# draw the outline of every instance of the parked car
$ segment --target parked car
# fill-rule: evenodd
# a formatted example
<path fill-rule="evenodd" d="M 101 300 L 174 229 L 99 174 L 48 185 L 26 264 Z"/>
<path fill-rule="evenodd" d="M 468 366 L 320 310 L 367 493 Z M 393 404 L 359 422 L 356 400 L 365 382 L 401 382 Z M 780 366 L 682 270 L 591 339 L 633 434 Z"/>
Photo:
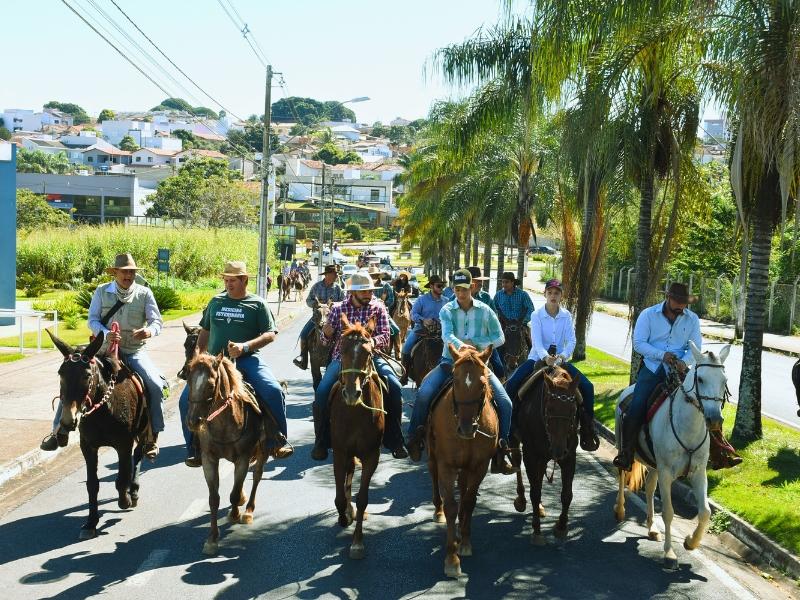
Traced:
<path fill-rule="evenodd" d="M 554 248 L 550 246 L 541 245 L 539 246 L 530 246 L 528 253 L 531 254 L 537 254 L 556 255 L 560 255 L 559 251 Z"/>
<path fill-rule="evenodd" d="M 347 259 L 344 255 L 337 251 L 335 251 L 331 254 L 329 250 L 323 250 L 322 259 L 322 265 L 324 266 L 330 264 L 343 264 L 347 263 Z M 319 253 L 317 252 L 313 257 L 313 264 L 319 267 Z"/>
<path fill-rule="evenodd" d="M 358 271 L 357 266 L 352 264 L 346 264 L 342 266 L 342 275 L 345 280 L 351 276 Z"/>

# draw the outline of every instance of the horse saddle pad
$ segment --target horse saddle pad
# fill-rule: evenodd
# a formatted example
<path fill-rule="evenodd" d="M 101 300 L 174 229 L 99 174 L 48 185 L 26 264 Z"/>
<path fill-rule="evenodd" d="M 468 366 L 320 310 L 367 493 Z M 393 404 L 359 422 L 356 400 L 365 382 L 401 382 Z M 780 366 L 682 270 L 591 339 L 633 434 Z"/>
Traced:
<path fill-rule="evenodd" d="M 649 423 L 655 415 L 658 410 L 664 402 L 669 396 L 669 390 L 666 385 L 662 383 L 657 385 L 653 392 L 650 396 L 647 403 L 647 409 L 645 423 Z M 630 393 L 619 405 L 621 413 L 626 413 L 632 401 L 633 393 Z"/>

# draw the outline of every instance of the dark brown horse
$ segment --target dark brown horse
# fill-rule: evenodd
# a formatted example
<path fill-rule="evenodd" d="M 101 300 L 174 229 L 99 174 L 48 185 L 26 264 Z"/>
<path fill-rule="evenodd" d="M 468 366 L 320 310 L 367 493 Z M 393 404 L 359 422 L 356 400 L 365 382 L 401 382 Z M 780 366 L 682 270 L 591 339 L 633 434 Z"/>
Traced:
<path fill-rule="evenodd" d="M 528 329 L 521 320 L 503 320 L 503 330 L 505 338 L 505 342 L 502 347 L 504 363 L 506 367 L 506 373 L 509 378 L 519 365 L 526 360 L 530 349 L 529 344 L 530 335 Z"/>
<path fill-rule="evenodd" d="M 186 381 L 187 378 L 189 363 L 193 360 L 198 338 L 201 328 L 200 326 L 187 326 L 185 322 L 183 322 L 183 326 L 186 333 L 186 337 L 184 344 L 185 359 L 184 364 L 177 374 L 177 377 Z"/>
<path fill-rule="evenodd" d="M 349 323 L 346 315 L 342 314 L 343 332 L 341 342 L 341 371 L 338 383 L 332 390 L 330 405 L 331 441 L 333 450 L 336 493 L 335 504 L 339 514 L 339 524 L 344 528 L 353 522 L 353 510 L 351 499 L 351 489 L 356 457 L 360 460 L 362 468 L 360 488 L 356 497 L 356 526 L 349 552 L 350 558 L 359 559 L 364 557 L 363 526 L 368 499 L 370 481 L 378 465 L 385 424 L 382 388 L 383 384 L 373 366 L 371 349 L 367 346 L 376 325 L 372 319 L 366 325 Z"/>
<path fill-rule="evenodd" d="M 573 497 L 572 486 L 576 465 L 578 415 L 581 400 L 577 391 L 578 379 L 572 380 L 567 371 L 558 366 L 536 374 L 531 384 L 521 388 L 515 430 L 522 443 L 522 455 L 529 480 L 531 505 L 538 508 L 533 511 L 533 523 L 532 544 L 545 545 L 545 539 L 541 532 L 541 517 L 545 516 L 541 503 L 543 478 L 550 460 L 557 462 L 561 472 L 561 499 L 562 509 L 553 532 L 558 538 L 565 539 L 568 531 L 568 511 Z M 526 506 L 524 485 L 521 470 L 517 474 L 517 497 L 514 503 L 516 510 L 523 512 Z M 514 463 L 519 464 L 518 453 Z"/>
<path fill-rule="evenodd" d="M 432 410 L 427 441 L 429 457 L 428 463 L 433 485 L 434 521 L 447 523 L 447 540 L 445 548 L 445 576 L 460 577 L 460 556 L 471 556 L 471 518 L 477 499 L 478 489 L 487 472 L 490 461 L 496 452 L 499 427 L 497 415 L 491 401 L 492 396 L 486 364 L 492 352 L 491 346 L 482 352 L 470 349 L 458 350 L 450 343 L 449 351 L 454 360 L 453 382 Z M 456 480 L 459 486 L 459 503 L 455 498 Z M 456 519 L 459 523 L 459 536 L 456 532 Z"/>
<path fill-rule="evenodd" d="M 292 288 L 292 283 L 290 277 L 286 277 L 281 273 L 278 277 L 278 286 L 279 292 L 281 296 L 282 301 L 289 301 Z"/>
<path fill-rule="evenodd" d="M 48 331 L 49 336 L 65 358 L 59 370 L 60 388 L 61 428 L 72 431 L 78 426 L 80 434 L 80 447 L 86 464 L 87 478 L 86 483 L 89 499 L 89 516 L 80 533 L 80 539 L 96 538 L 99 519 L 98 500 L 99 482 L 97 474 L 99 447 L 111 446 L 117 451 L 119 470 L 115 481 L 119 508 L 126 509 L 137 506 L 139 485 L 138 479 L 142 456 L 142 446 L 149 439 L 150 433 L 148 413 L 144 396 L 140 395 L 141 386 L 134 381 L 132 372 L 113 358 L 101 359 L 95 356 L 105 338 L 102 332 L 88 345 L 74 348 Z"/>
<path fill-rule="evenodd" d="M 423 379 L 438 363 L 442 355 L 444 342 L 441 338 L 441 323 L 435 320 L 433 325 L 429 327 L 424 326 L 418 342 L 411 351 L 411 368 L 408 374 L 410 379 L 414 381 L 419 388 Z"/>
<path fill-rule="evenodd" d="M 321 342 L 322 329 L 326 323 L 332 304 L 330 300 L 326 303 L 321 303 L 315 298 L 313 307 L 312 320 L 315 326 L 309 335 L 307 341 L 307 345 L 312 378 L 313 389 L 316 390 L 322 378 L 321 368 L 327 368 L 331 358 L 331 347 L 323 345 Z"/>
<path fill-rule="evenodd" d="M 217 522 L 220 499 L 219 492 L 219 460 L 224 458 L 234 464 L 234 484 L 230 495 L 231 509 L 228 517 L 231 522 L 252 523 L 256 494 L 267 455 L 263 443 L 263 434 L 261 414 L 257 402 L 245 387 L 241 375 L 230 360 L 220 355 L 216 357 L 206 354 L 197 353 L 188 369 L 189 403 L 187 424 L 197 440 L 202 454 L 202 465 L 209 492 L 209 504 L 211 515 L 210 531 L 202 551 L 207 555 L 216 555 L 218 548 L 219 531 Z M 251 492 L 244 514 L 240 513 L 239 507 L 245 503 L 243 487 L 251 458 L 255 460 Z"/>
<path fill-rule="evenodd" d="M 406 292 L 402 291 L 396 294 L 396 298 L 392 313 L 392 317 L 400 331 L 398 335 L 399 342 L 396 348 L 396 359 L 401 360 L 400 349 L 405 342 L 408 329 L 411 323 L 411 303 Z"/>

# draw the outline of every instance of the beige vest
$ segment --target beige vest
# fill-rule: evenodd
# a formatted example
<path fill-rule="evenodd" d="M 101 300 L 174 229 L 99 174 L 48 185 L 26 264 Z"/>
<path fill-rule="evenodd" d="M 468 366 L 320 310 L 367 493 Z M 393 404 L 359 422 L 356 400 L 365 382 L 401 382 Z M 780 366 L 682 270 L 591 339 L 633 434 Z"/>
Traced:
<path fill-rule="evenodd" d="M 147 287 L 134 283 L 133 299 L 128 303 L 123 304 L 114 314 L 106 325 L 110 329 L 112 323 L 117 322 L 120 328 L 121 340 L 119 347 L 120 351 L 127 354 L 133 354 L 144 346 L 145 340 L 135 340 L 131 332 L 146 326 L 145 305 L 148 295 L 152 293 Z M 117 303 L 117 294 L 106 291 L 114 281 L 97 287 L 95 294 L 100 294 L 101 302 L 100 319 Z M 107 339 L 101 348 L 100 353 L 106 353 L 108 346 Z"/>

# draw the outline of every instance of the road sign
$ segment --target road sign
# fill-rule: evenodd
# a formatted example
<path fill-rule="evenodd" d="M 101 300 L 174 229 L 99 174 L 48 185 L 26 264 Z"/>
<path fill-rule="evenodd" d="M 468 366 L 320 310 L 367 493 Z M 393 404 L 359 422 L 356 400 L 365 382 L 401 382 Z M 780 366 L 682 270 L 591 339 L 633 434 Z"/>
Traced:
<path fill-rule="evenodd" d="M 169 273 L 170 269 L 169 261 L 170 261 L 170 249 L 158 249 L 157 262 L 157 268 L 158 272 Z"/>

